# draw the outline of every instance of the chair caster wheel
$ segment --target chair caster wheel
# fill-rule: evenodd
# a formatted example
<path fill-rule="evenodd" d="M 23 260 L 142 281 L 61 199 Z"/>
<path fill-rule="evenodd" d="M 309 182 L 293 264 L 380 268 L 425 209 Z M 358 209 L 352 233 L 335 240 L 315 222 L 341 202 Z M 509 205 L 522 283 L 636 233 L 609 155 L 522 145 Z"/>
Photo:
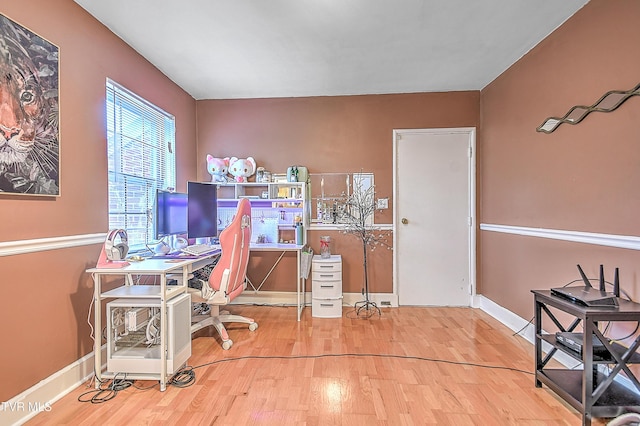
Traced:
<path fill-rule="evenodd" d="M 249 329 L 250 331 L 254 331 L 258 328 L 258 324 L 256 322 L 252 322 L 254 323 L 249 324 Z"/>
<path fill-rule="evenodd" d="M 232 340 L 227 340 L 222 342 L 222 349 L 225 350 L 229 350 L 233 344 Z"/>

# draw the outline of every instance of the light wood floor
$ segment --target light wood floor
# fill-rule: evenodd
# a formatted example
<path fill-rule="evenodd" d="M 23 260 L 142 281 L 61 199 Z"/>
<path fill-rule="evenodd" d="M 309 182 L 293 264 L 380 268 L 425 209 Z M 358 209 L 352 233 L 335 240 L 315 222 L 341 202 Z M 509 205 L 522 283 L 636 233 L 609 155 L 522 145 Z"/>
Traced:
<path fill-rule="evenodd" d="M 345 307 L 341 319 L 312 318 L 310 308 L 304 309 L 302 321 L 297 323 L 294 307 L 232 306 L 232 312 L 251 316 L 259 322 L 259 329 L 253 333 L 239 323 L 228 327 L 234 346 L 223 352 L 213 330 L 193 340 L 193 354 L 189 361 L 196 375 L 194 385 L 183 388 L 169 386 L 165 392 L 160 392 L 157 382 L 139 381 L 133 386 L 119 392 L 111 401 L 98 404 L 77 401 L 80 395 L 93 389 L 90 384 L 83 385 L 53 405 L 51 411 L 40 414 L 26 424 L 35 425 L 387 425 L 580 425 L 581 417 L 545 387 L 535 388 L 533 346 L 481 310 L 467 308 L 386 308 L 381 315 L 366 319 L 354 318 L 353 309 Z M 607 424 L 599 418 L 594 425 Z"/>

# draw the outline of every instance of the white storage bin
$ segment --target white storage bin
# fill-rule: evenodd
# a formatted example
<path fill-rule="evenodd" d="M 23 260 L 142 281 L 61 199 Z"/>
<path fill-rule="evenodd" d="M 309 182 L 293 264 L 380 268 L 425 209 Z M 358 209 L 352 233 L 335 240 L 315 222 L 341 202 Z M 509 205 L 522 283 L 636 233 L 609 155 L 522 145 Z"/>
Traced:
<path fill-rule="evenodd" d="M 312 272 L 339 272 L 342 270 L 341 265 L 342 267 L 341 255 L 333 255 L 329 258 L 324 259 L 319 255 L 314 255 L 312 263 Z"/>
<path fill-rule="evenodd" d="M 342 315 L 342 297 L 338 298 L 330 299 L 312 299 L 312 316 L 320 318 L 340 318 Z"/>
<path fill-rule="evenodd" d="M 319 255 L 315 255 L 312 261 L 312 316 L 323 318 L 338 318 L 342 316 L 342 261 L 340 255 L 333 255 L 328 258 L 323 258 Z"/>
<path fill-rule="evenodd" d="M 327 272 L 323 271 L 312 271 L 312 282 L 327 281 L 342 281 L 342 271 L 331 271 Z"/>
<path fill-rule="evenodd" d="M 320 299 L 331 298 L 335 298 L 342 297 L 342 280 L 323 281 L 319 281 L 314 278 L 312 284 L 312 297 Z"/>

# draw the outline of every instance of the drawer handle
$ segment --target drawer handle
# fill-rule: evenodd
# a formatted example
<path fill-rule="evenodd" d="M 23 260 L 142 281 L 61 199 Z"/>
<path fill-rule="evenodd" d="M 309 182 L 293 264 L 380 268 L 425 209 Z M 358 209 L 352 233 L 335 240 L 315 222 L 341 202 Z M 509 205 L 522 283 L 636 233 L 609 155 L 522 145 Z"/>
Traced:
<path fill-rule="evenodd" d="M 333 305 L 334 304 L 330 304 L 324 303 L 325 304 L 320 304 L 320 306 L 325 307 L 332 307 Z"/>
<path fill-rule="evenodd" d="M 320 265 L 320 268 L 334 268 L 334 266 L 332 265 Z"/>
<path fill-rule="evenodd" d="M 333 274 L 320 274 L 320 277 L 333 277 Z"/>
<path fill-rule="evenodd" d="M 319 287 L 324 288 L 332 288 L 335 286 L 331 285 L 322 285 Z"/>

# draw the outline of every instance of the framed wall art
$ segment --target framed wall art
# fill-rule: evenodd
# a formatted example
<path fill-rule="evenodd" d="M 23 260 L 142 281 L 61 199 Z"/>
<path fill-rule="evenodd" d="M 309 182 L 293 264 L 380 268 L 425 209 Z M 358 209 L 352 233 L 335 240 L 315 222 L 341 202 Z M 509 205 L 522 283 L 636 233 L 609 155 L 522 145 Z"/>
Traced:
<path fill-rule="evenodd" d="M 5 16 L 0 14 L 0 194 L 14 194 L 60 196 L 59 179 L 60 166 L 59 145 L 59 51 L 58 47 Z"/>

